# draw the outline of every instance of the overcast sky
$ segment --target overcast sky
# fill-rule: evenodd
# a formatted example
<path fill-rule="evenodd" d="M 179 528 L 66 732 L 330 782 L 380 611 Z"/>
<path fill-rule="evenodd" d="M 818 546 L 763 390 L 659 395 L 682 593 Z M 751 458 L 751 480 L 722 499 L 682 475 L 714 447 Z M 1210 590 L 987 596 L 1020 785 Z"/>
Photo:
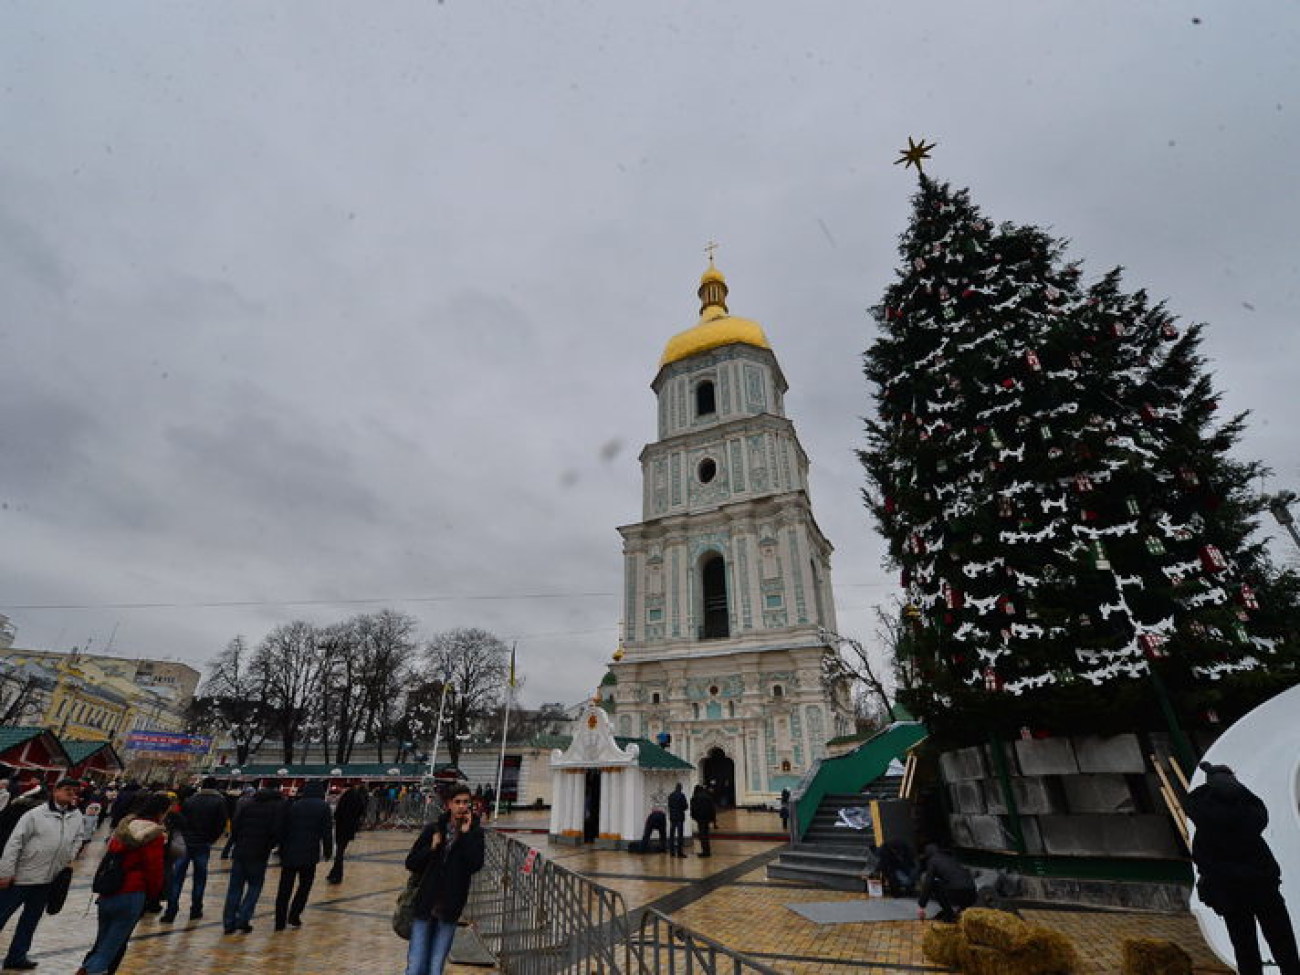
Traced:
<path fill-rule="evenodd" d="M 1300 486 L 1294 388 L 1300 316 L 1300 7 L 1296 3 L 968 2 L 501 2 L 5 3 L 0 20 L 0 602 L 25 647 L 73 647 L 205 663 L 236 633 L 254 640 L 293 617 L 324 623 L 389 605 L 418 617 L 423 634 L 476 625 L 517 643 L 527 702 L 580 700 L 594 689 L 619 634 L 622 544 L 615 527 L 641 519 L 639 449 L 656 434 L 652 381 L 666 339 L 695 322 L 704 244 L 715 239 L 733 313 L 762 322 L 791 385 L 786 405 L 811 459 L 814 511 L 831 542 L 841 631 L 869 639 L 872 606 L 899 591 L 860 499 L 861 416 L 871 408 L 859 361 L 874 332 L 866 312 L 894 274 L 915 177 L 892 163 L 909 135 L 938 141 L 928 173 L 970 189 L 989 218 L 1050 225 L 1094 278 L 1116 263 L 1184 319 L 1210 322 L 1206 347 L 1228 412 L 1255 412 L 1240 454 L 1272 465 L 1271 489 Z"/>

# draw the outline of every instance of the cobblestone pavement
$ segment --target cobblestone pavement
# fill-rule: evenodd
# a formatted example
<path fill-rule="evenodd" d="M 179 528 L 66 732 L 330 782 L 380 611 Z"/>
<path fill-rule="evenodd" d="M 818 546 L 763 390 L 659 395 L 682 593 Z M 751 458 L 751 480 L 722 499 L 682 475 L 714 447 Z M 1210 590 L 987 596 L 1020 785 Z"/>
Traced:
<path fill-rule="evenodd" d="M 522 832 L 514 834 L 565 866 L 621 893 L 629 910 L 651 907 L 710 937 L 792 975 L 842 975 L 855 969 L 878 973 L 943 972 L 923 959 L 920 947 L 925 925 L 917 921 L 831 924 L 814 924 L 786 906 L 793 903 L 853 900 L 860 895 L 765 879 L 765 865 L 781 844 L 771 839 L 716 839 L 713 857 L 686 859 L 550 846 L 544 833 Z M 401 973 L 406 945 L 391 934 L 388 916 L 404 875 L 401 863 L 413 835 L 408 831 L 364 832 L 350 849 L 344 884 L 326 885 L 322 866 L 301 929 L 273 932 L 271 916 L 278 869 L 271 867 L 251 934 L 223 935 L 219 920 L 229 861 L 213 861 L 203 920 L 188 923 L 184 907 L 177 923 L 166 926 L 150 915 L 140 922 L 121 970 L 122 975 L 157 975 L 161 971 L 203 975 L 249 971 L 274 975 L 336 975 L 345 973 Z M 1142 935 L 1173 939 L 1193 954 L 1199 974 L 1229 975 L 1204 945 L 1192 916 L 1085 911 L 1025 910 L 1025 917 L 1059 929 L 1076 943 L 1085 961 L 1079 975 L 1111 975 L 1119 970 L 1120 944 L 1125 937 Z M 85 857 L 63 913 L 42 920 L 31 955 L 45 975 L 73 975 L 94 936 L 95 916 L 88 883 L 102 844 L 94 842 Z M 773 829 L 776 817 L 742 813 L 722 819 L 722 831 L 752 835 Z M 515 828 L 545 826 L 535 815 L 513 817 Z M 461 975 L 486 969 L 453 964 L 448 970 Z M 12 921 L 0 935 L 5 946 L 12 933 Z"/>

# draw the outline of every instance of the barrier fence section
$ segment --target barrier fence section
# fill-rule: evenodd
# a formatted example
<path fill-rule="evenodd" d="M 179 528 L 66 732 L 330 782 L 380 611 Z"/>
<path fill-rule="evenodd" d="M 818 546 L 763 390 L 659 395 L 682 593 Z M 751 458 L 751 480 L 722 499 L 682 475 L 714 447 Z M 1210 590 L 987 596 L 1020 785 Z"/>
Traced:
<path fill-rule="evenodd" d="M 655 910 L 646 910 L 642 915 L 635 949 L 643 971 L 679 975 L 781 975 L 777 970 L 732 950 L 676 922 Z"/>
<path fill-rule="evenodd" d="M 488 951 L 495 956 L 502 971 L 511 975 L 550 975 L 554 973 L 641 973 L 631 956 L 629 919 L 621 896 L 547 860 L 522 842 L 488 829 L 484 867 L 475 875 L 465 912 Z"/>
<path fill-rule="evenodd" d="M 621 895 L 554 863 L 520 841 L 488 829 L 484 867 L 474 878 L 465 914 L 505 975 L 648 975 L 665 972 L 687 975 L 777 975 L 776 970 L 762 965 L 655 912 L 644 911 L 636 935 Z"/>

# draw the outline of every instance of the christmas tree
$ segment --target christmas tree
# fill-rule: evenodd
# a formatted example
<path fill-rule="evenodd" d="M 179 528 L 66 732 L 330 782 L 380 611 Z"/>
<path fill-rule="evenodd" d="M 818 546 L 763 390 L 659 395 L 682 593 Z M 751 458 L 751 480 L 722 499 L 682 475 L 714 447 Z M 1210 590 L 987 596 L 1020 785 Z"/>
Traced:
<path fill-rule="evenodd" d="M 870 484 L 864 494 L 901 572 L 907 605 L 901 661 L 915 680 L 899 697 L 934 728 L 961 738 L 1028 727 L 1061 732 L 1162 728 L 1172 713 L 1184 727 L 1225 719 L 1276 686 L 1295 681 L 1288 630 L 1294 619 L 1293 579 L 1277 577 L 1252 534 L 1261 502 L 1249 491 L 1261 468 L 1228 456 L 1242 429 L 1242 417 L 1216 421 L 1217 397 L 1199 354 L 1200 326 L 1181 330 L 1163 305 L 1124 290 L 1118 270 L 1087 287 L 1078 264 L 1064 262 L 1064 243 L 1033 227 L 990 223 L 968 197 L 921 174 L 911 223 L 901 240 L 902 267 L 874 313 L 880 332 L 864 359 L 877 404 L 861 456 Z"/>

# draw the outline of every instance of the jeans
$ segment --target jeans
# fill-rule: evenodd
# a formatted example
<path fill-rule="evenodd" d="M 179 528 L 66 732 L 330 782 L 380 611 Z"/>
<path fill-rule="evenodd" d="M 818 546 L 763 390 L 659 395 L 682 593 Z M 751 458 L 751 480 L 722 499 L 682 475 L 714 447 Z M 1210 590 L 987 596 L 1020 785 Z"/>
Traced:
<path fill-rule="evenodd" d="M 452 946 L 457 926 L 455 922 L 448 922 L 434 918 L 430 920 L 413 920 L 405 975 L 441 975 Z"/>
<path fill-rule="evenodd" d="M 98 929 L 95 942 L 82 963 L 87 975 L 102 975 L 110 970 L 112 963 L 128 940 L 144 909 L 146 895 L 142 892 L 131 892 L 100 897 L 98 908 Z"/>
<path fill-rule="evenodd" d="M 4 961 L 5 968 L 12 962 L 25 961 L 31 946 L 35 930 L 43 915 L 50 888 L 49 884 L 34 885 L 14 885 L 0 891 L 0 930 L 21 906 L 22 912 Z"/>
<path fill-rule="evenodd" d="M 670 820 L 669 825 L 669 851 L 674 854 L 683 854 L 684 834 L 684 820 Z"/>
<path fill-rule="evenodd" d="M 168 898 L 170 905 L 169 912 L 174 915 L 179 908 L 187 871 L 193 863 L 193 883 L 191 895 L 192 910 L 198 912 L 202 910 L 207 881 L 211 851 L 211 844 L 187 844 L 185 855 L 176 861 L 171 877 L 170 892 Z"/>
<path fill-rule="evenodd" d="M 282 865 L 275 904 L 275 925 L 277 929 L 282 929 L 287 921 L 299 922 L 314 883 L 317 864 L 295 867 Z M 294 891 L 295 881 L 297 886 L 296 894 Z"/>
<path fill-rule="evenodd" d="M 267 869 L 267 861 L 255 862 L 244 861 L 237 854 L 233 859 L 223 913 L 223 927 L 228 931 L 249 925 L 263 886 Z"/>

